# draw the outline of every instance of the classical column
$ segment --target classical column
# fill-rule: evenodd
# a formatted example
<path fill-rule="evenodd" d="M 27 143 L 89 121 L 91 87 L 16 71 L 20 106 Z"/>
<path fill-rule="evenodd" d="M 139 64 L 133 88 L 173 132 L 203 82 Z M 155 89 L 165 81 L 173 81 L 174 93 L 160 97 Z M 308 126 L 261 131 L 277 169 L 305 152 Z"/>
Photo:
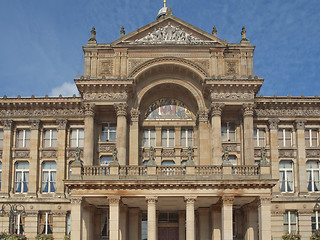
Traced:
<path fill-rule="evenodd" d="M 67 212 L 66 211 L 58 210 L 53 212 L 53 227 L 54 231 L 53 232 L 53 236 L 55 240 L 63 240 L 65 235 L 66 229 L 66 216 Z"/>
<path fill-rule="evenodd" d="M 117 123 L 116 136 L 117 134 L 116 141 L 116 146 L 118 150 L 118 156 L 119 164 L 121 165 L 125 165 L 127 164 L 126 160 L 127 134 L 127 118 L 126 120 L 127 112 L 127 104 L 123 103 L 119 103 L 114 105 L 116 111 L 117 117 Z"/>
<path fill-rule="evenodd" d="M 84 119 L 84 150 L 83 155 L 84 153 L 84 160 L 83 158 L 84 165 L 93 165 L 94 153 L 94 116 L 95 112 L 94 111 L 95 105 L 93 104 L 85 104 L 84 107 L 85 118 Z"/>
<path fill-rule="evenodd" d="M 271 238 L 271 197 L 260 197 L 258 205 L 258 210 L 259 230 L 259 240 L 270 240 Z"/>
<path fill-rule="evenodd" d="M 308 193 L 307 189 L 306 160 L 306 155 L 305 134 L 305 126 L 306 120 L 304 119 L 300 119 L 295 121 L 296 131 L 297 151 L 297 157 L 298 181 L 299 187 L 298 185 L 300 195 L 304 195 Z"/>
<path fill-rule="evenodd" d="M 221 208 L 221 239 L 226 240 L 233 240 L 233 202 L 234 198 L 232 197 L 225 197 L 225 196 L 221 198 L 222 207 Z"/>
<path fill-rule="evenodd" d="M 207 110 L 203 110 L 198 112 L 199 128 L 199 136 L 198 134 L 199 139 L 198 144 L 199 150 L 199 161 L 200 165 L 212 165 L 211 159 L 211 152 L 209 151 L 210 147 L 210 135 L 210 131 L 208 123 L 208 112 Z"/>
<path fill-rule="evenodd" d="M 188 197 L 185 197 L 186 207 L 186 240 L 194 240 L 196 232 L 195 231 L 195 209 L 194 205 L 196 200 L 196 197 L 192 196 Z"/>
<path fill-rule="evenodd" d="M 139 217 L 140 211 L 140 209 L 138 208 L 129 208 L 129 228 L 128 233 L 130 237 L 130 240 L 139 240 L 139 233 L 138 229 L 142 228 L 141 227 L 140 220 L 139 222 L 140 216 Z"/>
<path fill-rule="evenodd" d="M 299 221 L 298 219 L 299 227 L 299 231 L 302 240 L 309 240 L 312 233 L 311 217 L 313 210 L 311 209 L 305 209 L 303 210 L 299 210 L 298 213 Z"/>
<path fill-rule="evenodd" d="M 180 211 L 178 212 L 179 216 L 179 240 L 185 240 L 185 223 L 186 223 L 185 219 L 186 215 L 185 217 L 185 211 Z"/>
<path fill-rule="evenodd" d="M 253 240 L 258 239 L 258 223 L 257 225 L 258 217 L 258 210 L 256 202 L 254 202 L 245 206 L 244 208 L 246 219 L 246 225 L 247 227 L 245 233 L 245 240 Z"/>
<path fill-rule="evenodd" d="M 29 180 L 28 195 L 33 195 L 34 197 L 37 193 L 39 185 L 40 170 L 41 168 L 39 160 L 39 147 L 40 141 L 39 139 L 40 133 L 39 129 L 40 125 L 40 120 L 36 119 L 31 119 L 33 120 L 29 120 L 31 132 L 30 133 L 30 150 L 29 171 Z"/>
<path fill-rule="evenodd" d="M 211 208 L 211 217 L 212 229 L 212 233 L 211 240 L 216 240 L 216 239 L 220 240 L 221 238 L 221 206 L 219 205 L 213 205 Z"/>
<path fill-rule="evenodd" d="M 212 107 L 211 118 L 212 135 L 211 137 L 213 154 L 212 152 L 213 161 L 213 165 L 221 165 L 222 163 L 222 149 L 221 130 L 221 116 L 224 105 L 223 103 L 212 103 L 211 106 Z"/>
<path fill-rule="evenodd" d="M 59 196 L 64 194 L 64 179 L 66 179 L 67 173 L 66 155 L 67 129 L 68 122 L 67 119 L 57 119 L 56 121 L 58 125 L 57 130 L 58 130 L 57 141 L 57 153 L 56 174 L 56 192 Z"/>
<path fill-rule="evenodd" d="M 82 197 L 73 197 L 69 200 L 71 200 L 71 239 L 83 240 L 82 239 Z"/>
<path fill-rule="evenodd" d="M 272 178 L 275 179 L 279 179 L 279 163 L 278 136 L 278 125 L 280 121 L 279 119 L 270 119 L 268 120 L 270 132 L 270 151 L 271 157 L 270 161 Z M 279 185 L 279 181 L 277 181 L 277 183 L 273 188 L 273 192 L 275 193 L 279 193 L 280 190 Z"/>
<path fill-rule="evenodd" d="M 209 217 L 209 208 L 198 208 L 199 223 L 198 224 L 199 239 L 204 240 L 208 240 L 210 239 L 209 234 L 210 234 Z"/>
<path fill-rule="evenodd" d="M 13 121 L 11 120 L 4 120 L 2 121 L 3 129 L 3 139 L 2 158 L 2 162 L 1 191 L 1 195 L 4 196 L 8 196 L 10 192 L 11 184 L 12 163 L 12 159 L 11 150 L 13 146 Z"/>
<path fill-rule="evenodd" d="M 254 132 L 253 125 L 253 114 L 254 104 L 250 103 L 248 103 L 243 105 L 243 115 L 244 135 L 244 156 L 245 164 L 248 165 L 254 165 L 254 149 L 253 130 Z"/>
<path fill-rule="evenodd" d="M 139 115 L 140 113 L 138 109 L 133 108 L 132 110 L 131 108 L 130 114 L 131 120 L 130 129 L 129 152 L 129 165 L 139 165 L 138 159 L 139 153 Z"/>
<path fill-rule="evenodd" d="M 113 197 L 108 197 L 109 205 L 109 211 L 110 221 L 109 219 L 110 225 L 110 240 L 119 240 L 119 231 L 120 227 L 119 223 L 120 219 L 119 217 L 120 213 L 120 206 L 119 208 L 120 202 L 120 197 L 118 196 L 111 196 Z"/>
<path fill-rule="evenodd" d="M 156 209 L 157 197 L 151 196 L 153 197 L 146 197 L 147 203 L 147 219 L 148 223 L 147 228 L 148 226 L 148 232 L 147 237 L 148 235 L 148 240 L 157 240 L 157 224 Z"/>

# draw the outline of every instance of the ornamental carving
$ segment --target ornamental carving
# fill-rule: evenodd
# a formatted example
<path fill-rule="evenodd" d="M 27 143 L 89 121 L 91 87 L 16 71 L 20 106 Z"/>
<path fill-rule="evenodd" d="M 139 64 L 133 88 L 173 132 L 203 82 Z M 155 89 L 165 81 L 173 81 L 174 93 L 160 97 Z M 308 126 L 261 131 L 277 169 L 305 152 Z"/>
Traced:
<path fill-rule="evenodd" d="M 185 199 L 186 204 L 194 204 L 197 198 L 196 196 L 186 196 Z"/>
<path fill-rule="evenodd" d="M 113 60 L 107 60 L 102 62 L 101 63 L 101 67 L 100 72 L 101 70 L 101 75 L 112 75 L 113 73 Z"/>
<path fill-rule="evenodd" d="M 108 100 L 112 101 L 117 100 L 127 100 L 128 94 L 125 92 L 120 92 L 112 93 L 104 92 L 102 93 L 85 93 L 83 94 L 83 98 L 86 100 Z"/>
<path fill-rule="evenodd" d="M 275 118 L 273 119 L 269 119 L 268 121 L 270 130 L 277 130 L 278 129 L 278 125 L 280 121 L 279 119 Z"/>
<path fill-rule="evenodd" d="M 68 149 L 67 152 L 67 157 L 70 158 L 76 158 L 77 156 L 77 154 L 76 149 Z M 81 158 L 83 158 L 83 151 L 81 151 L 80 154 Z"/>
<path fill-rule="evenodd" d="M 149 32 L 148 35 L 140 39 L 138 39 L 132 42 L 128 42 L 131 44 L 176 44 L 174 45 L 183 44 L 205 45 L 216 43 L 214 42 L 216 41 L 208 41 L 202 40 L 193 36 L 192 33 L 188 33 L 180 26 L 173 26 L 170 22 L 166 25 L 168 26 L 160 27 L 152 32 Z"/>
<path fill-rule="evenodd" d="M 218 93 L 215 92 L 211 93 L 211 99 L 214 100 L 249 100 L 254 99 L 254 93 Z"/>
<path fill-rule="evenodd" d="M 233 76 L 238 74 L 238 62 L 236 61 L 226 61 L 225 64 L 225 75 L 228 76 Z"/>
<path fill-rule="evenodd" d="M 320 157 L 320 150 L 318 149 L 307 149 L 306 152 L 306 157 L 309 158 L 315 157 L 318 158 Z"/>
<path fill-rule="evenodd" d="M 111 196 L 113 197 L 108 197 L 109 205 L 115 205 L 113 204 L 118 205 L 120 201 L 120 196 Z"/>
<path fill-rule="evenodd" d="M 70 198 L 71 204 L 81 204 L 83 200 L 82 197 L 72 197 Z"/>
<path fill-rule="evenodd" d="M 95 112 L 94 113 L 95 107 L 95 105 L 91 103 L 86 103 L 88 104 L 84 104 L 84 112 L 85 116 L 89 116 L 93 117 Z"/>
<path fill-rule="evenodd" d="M 289 109 L 255 109 L 255 112 L 258 117 L 319 117 L 320 115 L 320 110 L 315 110 Z"/>
<path fill-rule="evenodd" d="M 138 122 L 139 120 L 140 111 L 138 109 L 132 108 L 134 109 L 131 109 L 130 113 L 131 121 L 134 122 Z"/>
<path fill-rule="evenodd" d="M 67 215 L 67 211 L 59 210 L 60 211 L 56 211 L 58 210 L 54 211 L 51 213 L 55 216 L 66 216 Z"/>
<path fill-rule="evenodd" d="M 298 129 L 303 130 L 305 129 L 305 123 L 308 122 L 304 119 L 297 119 L 299 120 L 295 120 L 296 127 L 297 131 Z"/>
<path fill-rule="evenodd" d="M 255 149 L 254 152 L 254 157 L 257 158 L 261 158 L 261 153 L 260 149 Z"/>
<path fill-rule="evenodd" d="M 292 158 L 296 156 L 295 151 L 296 150 L 290 149 L 279 149 L 279 157 L 284 158 Z"/>
<path fill-rule="evenodd" d="M 271 210 L 271 215 L 274 216 L 283 216 L 284 212 L 280 210 Z"/>
<path fill-rule="evenodd" d="M 148 204 L 156 204 L 158 200 L 158 197 L 153 196 L 150 196 L 146 197 L 146 200 Z"/>
<path fill-rule="evenodd" d="M 26 211 L 26 216 L 31 217 L 37 217 L 39 213 L 38 211 Z"/>
<path fill-rule="evenodd" d="M 117 116 L 126 116 L 127 114 L 127 104 L 125 103 L 116 103 L 118 104 L 114 104 L 114 105 L 116 112 Z"/>
<path fill-rule="evenodd" d="M 174 157 L 175 156 L 175 152 L 174 149 L 163 149 L 162 153 L 162 157 Z"/>
<path fill-rule="evenodd" d="M 223 148 L 227 148 L 229 152 L 235 152 L 239 151 L 238 148 L 238 144 L 223 143 L 223 145 L 222 143 Z"/>
<path fill-rule="evenodd" d="M 14 155 L 15 158 L 29 158 L 30 156 L 30 151 L 25 150 L 21 151 L 23 150 L 15 150 Z"/>
<path fill-rule="evenodd" d="M 247 104 L 243 104 L 243 109 L 242 107 L 243 115 L 244 116 L 253 116 L 254 104 L 252 103 L 245 103 Z"/>
<path fill-rule="evenodd" d="M 100 143 L 99 146 L 99 152 L 110 153 L 112 153 L 115 147 L 115 143 L 113 144 L 106 144 Z"/>
<path fill-rule="evenodd" d="M 223 108 L 224 108 L 225 104 L 221 103 L 212 103 L 211 106 L 211 111 L 212 109 L 211 115 L 214 116 L 221 116 Z"/>
<path fill-rule="evenodd" d="M 12 121 L 14 120 L 2 120 L 1 122 L 3 126 L 3 129 L 6 130 L 12 130 L 14 122 Z"/>
<path fill-rule="evenodd" d="M 29 121 L 31 130 L 39 130 L 40 124 L 40 120 L 36 119 L 32 119 L 30 120 Z"/>
<path fill-rule="evenodd" d="M 198 116 L 199 122 L 207 122 L 208 120 L 208 112 L 207 110 L 203 110 L 198 112 Z"/>
<path fill-rule="evenodd" d="M 73 108 L 69 108 L 67 109 L 41 109 L 29 110 L 25 109 L 19 110 L 1 110 L 0 113 L 1 117 L 9 118 L 22 117 L 50 117 L 55 116 L 53 117 L 60 116 L 67 116 L 67 117 L 71 116 L 75 116 L 79 117 L 83 116 L 83 112 L 82 109 Z"/>
<path fill-rule="evenodd" d="M 222 204 L 225 205 L 233 205 L 234 197 L 223 196 L 221 199 Z"/>
<path fill-rule="evenodd" d="M 66 119 L 57 119 L 56 121 L 58 125 L 58 130 L 66 130 L 67 128 L 68 120 Z"/>
<path fill-rule="evenodd" d="M 57 151 L 55 150 L 43 150 L 42 153 L 42 158 L 56 158 L 57 156 Z"/>
<path fill-rule="evenodd" d="M 260 197 L 259 200 L 258 204 L 260 205 L 258 206 L 269 204 L 271 204 L 272 197 Z"/>

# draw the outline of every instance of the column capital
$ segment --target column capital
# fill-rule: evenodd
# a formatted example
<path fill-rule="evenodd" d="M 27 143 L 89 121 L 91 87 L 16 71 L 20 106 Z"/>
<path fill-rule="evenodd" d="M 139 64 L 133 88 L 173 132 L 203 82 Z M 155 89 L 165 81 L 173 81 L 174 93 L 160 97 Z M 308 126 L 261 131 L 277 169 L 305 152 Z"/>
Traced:
<path fill-rule="evenodd" d="M 253 103 L 245 103 L 244 105 L 243 103 L 242 110 L 244 118 L 246 116 L 251 116 L 251 117 L 253 116 L 255 104 Z"/>
<path fill-rule="evenodd" d="M 221 196 L 221 201 L 222 205 L 233 205 L 234 197 L 232 196 L 223 196 L 222 198 Z"/>
<path fill-rule="evenodd" d="M 6 130 L 12 130 L 14 125 L 14 124 L 13 120 L 2 120 L 1 122 L 3 126 L 3 129 Z"/>
<path fill-rule="evenodd" d="M 83 200 L 83 198 L 81 197 L 72 197 L 70 198 L 71 204 L 81 204 Z"/>
<path fill-rule="evenodd" d="M 198 112 L 198 116 L 199 122 L 207 122 L 208 120 L 208 110 L 201 110 L 199 111 Z"/>
<path fill-rule="evenodd" d="M 185 200 L 186 204 L 194 204 L 197 198 L 196 196 L 185 196 Z"/>
<path fill-rule="evenodd" d="M 154 196 L 147 196 L 146 199 L 147 203 L 150 204 L 156 204 L 158 200 L 158 197 Z"/>
<path fill-rule="evenodd" d="M 120 198 L 121 200 L 120 196 L 110 196 L 109 198 L 108 196 L 109 205 L 118 205 L 120 202 Z"/>
<path fill-rule="evenodd" d="M 41 123 L 39 119 L 31 119 L 28 121 L 31 126 L 31 130 L 39 130 L 40 124 Z"/>
<path fill-rule="evenodd" d="M 272 130 L 276 130 L 278 129 L 278 125 L 280 121 L 281 120 L 277 118 L 273 118 L 268 120 L 269 125 L 269 129 Z"/>
<path fill-rule="evenodd" d="M 93 117 L 95 113 L 95 104 L 93 103 L 85 103 L 83 107 L 85 116 Z"/>
<path fill-rule="evenodd" d="M 211 116 L 221 116 L 223 108 L 224 108 L 225 104 L 223 103 L 211 103 Z"/>
<path fill-rule="evenodd" d="M 125 103 L 118 103 L 114 104 L 114 106 L 117 116 L 126 116 L 127 114 L 127 104 Z"/>
<path fill-rule="evenodd" d="M 268 197 L 270 196 L 266 197 L 260 197 L 258 202 L 258 206 L 265 205 L 270 205 L 271 203 L 272 197 Z"/>
<path fill-rule="evenodd" d="M 296 120 L 295 121 L 295 125 L 297 130 L 304 130 L 305 128 L 305 123 L 308 122 L 304 119 L 298 119 Z"/>
<path fill-rule="evenodd" d="M 67 129 L 68 121 L 67 119 L 57 119 L 56 121 L 58 125 L 57 129 L 60 130 L 65 130 Z"/>
<path fill-rule="evenodd" d="M 138 109 L 134 108 L 132 108 L 130 112 L 131 122 L 138 122 L 139 120 L 140 111 Z"/>

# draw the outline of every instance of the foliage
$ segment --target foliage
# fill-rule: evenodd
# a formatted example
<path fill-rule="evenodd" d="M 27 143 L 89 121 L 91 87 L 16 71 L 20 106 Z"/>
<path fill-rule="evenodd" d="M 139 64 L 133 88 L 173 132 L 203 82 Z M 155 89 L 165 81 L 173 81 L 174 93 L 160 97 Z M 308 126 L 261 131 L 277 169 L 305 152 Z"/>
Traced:
<path fill-rule="evenodd" d="M 320 240 L 320 230 L 318 230 L 314 232 L 313 233 L 310 238 L 310 240 Z"/>
<path fill-rule="evenodd" d="M 0 235 L 0 239 L 7 240 L 27 240 L 26 236 L 25 235 L 17 234 L 1 233 Z"/>
<path fill-rule="evenodd" d="M 295 233 L 286 233 L 288 234 L 284 234 L 282 237 L 283 240 L 300 240 L 301 238 L 301 237 L 299 234 Z"/>
<path fill-rule="evenodd" d="M 38 234 L 35 239 L 36 240 L 54 240 L 53 236 L 51 235 L 53 234 Z"/>
<path fill-rule="evenodd" d="M 64 240 L 71 240 L 71 238 L 70 234 L 66 235 L 65 234 Z"/>

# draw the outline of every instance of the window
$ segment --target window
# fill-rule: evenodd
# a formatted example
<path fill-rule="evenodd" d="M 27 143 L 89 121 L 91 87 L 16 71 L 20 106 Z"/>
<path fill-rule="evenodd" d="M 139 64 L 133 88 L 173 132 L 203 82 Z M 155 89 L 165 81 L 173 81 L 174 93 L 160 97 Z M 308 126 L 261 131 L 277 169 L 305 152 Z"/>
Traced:
<path fill-rule="evenodd" d="M 66 235 L 70 235 L 71 233 L 71 213 L 69 212 L 67 212 L 66 219 Z"/>
<path fill-rule="evenodd" d="M 222 141 L 235 141 L 236 137 L 235 130 L 235 125 L 231 123 L 227 122 L 222 124 L 221 132 L 222 136 Z"/>
<path fill-rule="evenodd" d="M 41 212 L 39 216 L 39 234 L 52 234 L 53 232 L 53 227 L 52 225 L 53 221 L 53 217 L 51 212 Z"/>
<path fill-rule="evenodd" d="M 4 135 L 3 134 L 3 130 L 0 130 L 0 150 L 3 149 L 3 139 Z"/>
<path fill-rule="evenodd" d="M 81 149 L 84 145 L 84 130 L 82 129 L 72 129 L 71 132 L 70 143 L 70 147 L 73 148 L 80 147 Z"/>
<path fill-rule="evenodd" d="M 191 129 L 182 129 L 181 132 L 181 147 L 193 147 L 193 130 Z"/>
<path fill-rule="evenodd" d="M 29 171 L 29 163 L 27 162 L 19 162 L 16 164 L 15 175 L 15 192 L 18 193 L 24 193 L 28 192 Z"/>
<path fill-rule="evenodd" d="M 294 187 L 293 178 L 293 163 L 290 161 L 281 161 L 279 166 L 280 174 L 280 188 L 281 192 L 293 192 Z"/>
<path fill-rule="evenodd" d="M 315 213 L 314 211 L 311 217 L 312 227 L 312 232 L 314 232 L 318 230 L 319 228 L 320 230 L 320 218 L 319 211 L 315 211 Z"/>
<path fill-rule="evenodd" d="M 56 188 L 56 163 L 54 162 L 45 162 L 44 164 L 43 162 L 42 177 L 42 192 L 45 193 L 51 193 L 55 192 Z"/>
<path fill-rule="evenodd" d="M 102 142 L 108 142 L 108 141 L 112 142 L 116 141 L 116 126 L 117 125 L 113 124 L 108 123 L 107 125 L 103 126 L 102 130 L 101 139 Z"/>
<path fill-rule="evenodd" d="M 284 233 L 298 233 L 297 215 L 296 211 L 286 211 L 284 214 Z"/>
<path fill-rule="evenodd" d="M 162 147 L 174 147 L 175 143 L 174 145 L 175 137 L 175 133 L 174 129 L 162 129 L 162 135 L 161 133 L 162 140 L 161 138 Z"/>
<path fill-rule="evenodd" d="M 46 130 L 44 131 L 43 140 L 43 147 L 46 148 L 53 148 L 57 147 L 57 130 L 55 130 L 49 129 L 51 130 Z"/>
<path fill-rule="evenodd" d="M 100 159 L 100 164 L 103 165 L 109 165 L 112 160 L 112 156 L 102 156 Z"/>
<path fill-rule="evenodd" d="M 161 165 L 164 166 L 171 166 L 175 165 L 175 162 L 171 160 L 165 160 L 161 162 Z"/>
<path fill-rule="evenodd" d="M 146 147 L 152 147 L 150 146 L 154 147 L 156 142 L 155 134 L 155 130 L 153 129 L 145 129 L 143 133 L 143 146 Z"/>
<path fill-rule="evenodd" d="M 17 234 L 24 234 L 24 228 L 25 218 L 21 216 L 21 214 L 16 215 L 18 216 L 14 216 L 14 233 Z"/>
<path fill-rule="evenodd" d="M 143 240 L 147 240 L 148 227 L 147 212 L 142 212 L 141 225 L 141 239 Z"/>
<path fill-rule="evenodd" d="M 164 212 L 166 213 L 161 212 L 160 214 L 159 212 L 158 221 L 160 223 L 178 223 L 179 221 L 179 217 L 178 213 L 170 212 Z"/>
<path fill-rule="evenodd" d="M 101 236 L 104 237 L 109 237 L 109 209 L 103 209 L 103 211 L 101 215 Z"/>
<path fill-rule="evenodd" d="M 315 147 L 319 146 L 319 133 L 317 129 L 306 129 L 305 132 L 305 143 L 307 147 Z"/>
<path fill-rule="evenodd" d="M 21 148 L 28 148 L 30 144 L 30 130 L 18 130 L 17 133 L 17 138 L 16 147 Z"/>
<path fill-rule="evenodd" d="M 254 132 L 254 137 L 255 147 L 265 147 L 266 143 L 265 145 L 265 129 L 255 129 Z"/>
<path fill-rule="evenodd" d="M 319 161 L 308 161 L 307 164 L 307 181 L 308 191 L 310 192 L 314 192 L 319 191 L 319 180 L 320 182 L 319 175 Z"/>
<path fill-rule="evenodd" d="M 290 129 L 279 129 L 278 132 L 278 137 L 279 147 L 292 147 L 293 145 L 292 130 Z"/>

